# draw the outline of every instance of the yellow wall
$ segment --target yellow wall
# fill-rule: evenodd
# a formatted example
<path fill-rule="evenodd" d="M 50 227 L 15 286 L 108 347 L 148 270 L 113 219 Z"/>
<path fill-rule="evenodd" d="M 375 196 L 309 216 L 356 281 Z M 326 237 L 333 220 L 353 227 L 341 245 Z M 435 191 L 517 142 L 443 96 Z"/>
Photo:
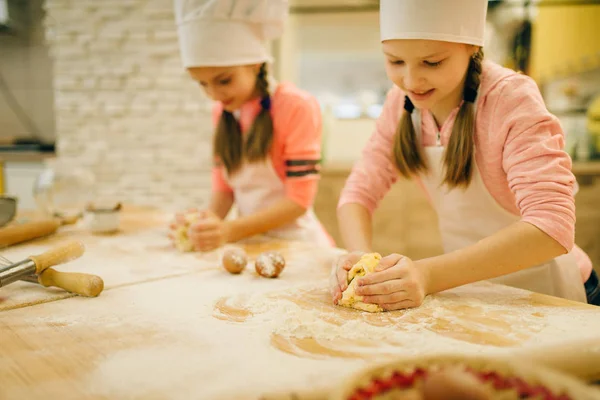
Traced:
<path fill-rule="evenodd" d="M 532 43 L 531 67 L 530 75 L 539 82 L 600 67 L 600 5 L 578 5 L 568 6 L 542 6 L 538 8 L 538 15 L 534 21 Z"/>

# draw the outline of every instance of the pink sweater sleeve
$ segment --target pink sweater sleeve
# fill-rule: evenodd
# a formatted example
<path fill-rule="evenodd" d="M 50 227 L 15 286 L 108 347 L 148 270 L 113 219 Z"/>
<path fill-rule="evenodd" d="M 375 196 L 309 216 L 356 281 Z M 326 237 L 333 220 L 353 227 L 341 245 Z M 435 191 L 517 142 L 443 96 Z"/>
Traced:
<path fill-rule="evenodd" d="M 277 128 L 283 136 L 283 152 L 282 156 L 285 166 L 285 174 L 284 183 L 286 197 L 306 208 L 311 207 L 317 194 L 320 170 L 322 127 L 320 108 L 316 100 L 310 96 L 294 93 L 284 97 L 273 111 L 277 119 Z"/>
<path fill-rule="evenodd" d="M 569 156 L 564 150 L 564 135 L 558 120 L 548 112 L 538 88 L 532 79 L 523 75 L 517 75 L 506 80 L 497 104 L 491 126 L 496 126 L 499 132 L 507 132 L 502 159 L 502 165 L 507 177 L 510 189 L 513 193 L 523 221 L 532 224 L 553 238 L 569 251 L 573 248 L 575 217 L 574 190 L 575 178 L 571 171 L 572 162 Z"/>
<path fill-rule="evenodd" d="M 223 192 L 232 193 L 233 189 L 229 185 L 226 180 L 224 174 L 224 168 L 221 164 L 219 160 L 214 160 L 214 164 L 212 168 L 211 183 L 212 181 L 212 192 Z M 221 103 L 216 102 L 213 107 L 212 112 L 212 117 L 213 125 L 215 129 L 219 121 L 222 111 L 222 107 Z"/>
<path fill-rule="evenodd" d="M 395 87 L 389 91 L 381 114 L 377 120 L 375 130 L 362 152 L 362 157 L 353 167 L 340 196 L 338 207 L 351 203 L 363 205 L 371 214 L 376 209 L 379 203 L 397 179 L 398 173 L 393 161 L 393 138 L 399 121 L 403 96 L 400 90 Z"/>

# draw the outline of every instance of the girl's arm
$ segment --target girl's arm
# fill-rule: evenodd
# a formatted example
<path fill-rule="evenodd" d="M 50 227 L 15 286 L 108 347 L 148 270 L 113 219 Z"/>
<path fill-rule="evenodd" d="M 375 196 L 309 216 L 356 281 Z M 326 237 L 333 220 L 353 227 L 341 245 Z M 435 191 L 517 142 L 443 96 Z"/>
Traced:
<path fill-rule="evenodd" d="M 372 252 L 372 219 L 371 214 L 367 208 L 362 205 L 354 203 L 348 203 L 339 207 L 337 214 L 339 227 L 343 242 L 346 249 L 350 252 Z"/>
<path fill-rule="evenodd" d="M 353 167 L 340 196 L 337 215 L 339 227 L 345 247 L 350 253 L 341 257 L 334 263 L 330 281 L 330 288 L 332 293 L 333 301 L 337 302 L 341 296 L 341 292 L 347 288 L 347 272 L 362 252 L 372 252 L 372 215 L 379 203 L 397 179 L 398 173 L 394 165 L 392 156 L 394 135 L 402 112 L 404 95 L 399 88 L 395 87 L 388 92 L 382 112 L 377 121 L 375 130 L 362 152 L 362 157 Z"/>
<path fill-rule="evenodd" d="M 231 221 L 225 221 L 228 233 L 229 231 L 228 240 L 234 242 L 245 238 L 264 233 L 273 229 L 292 223 L 306 212 L 306 209 L 290 199 L 284 198 L 275 203 L 275 204 L 248 216 L 241 217 Z"/>
<path fill-rule="evenodd" d="M 338 223 L 345 247 L 351 252 L 356 251 L 372 252 L 372 215 L 379 203 L 390 189 L 397 179 L 398 173 L 393 160 L 393 141 L 402 110 L 404 96 L 400 89 L 395 87 L 388 92 L 382 112 L 377 121 L 375 130 L 363 150 L 361 159 L 354 165 L 341 193 L 338 205 Z"/>
<path fill-rule="evenodd" d="M 526 222 L 519 221 L 484 239 L 471 246 L 442 255 L 421 260 L 415 261 L 415 266 L 425 275 L 427 284 L 425 293 L 434 293 L 466 284 L 498 277 L 540 264 L 565 253 L 565 249 L 558 242 L 536 227 Z"/>
<path fill-rule="evenodd" d="M 234 202 L 234 191 L 229 185 L 225 177 L 224 167 L 215 159 L 215 164 L 212 169 L 211 179 L 212 185 L 212 191 L 211 198 L 208 209 L 210 211 L 221 219 L 225 219 L 229 212 Z"/>
<path fill-rule="evenodd" d="M 225 219 L 233 205 L 235 197 L 233 190 L 227 181 L 226 176 L 225 169 L 218 157 L 214 157 L 211 173 L 211 181 L 212 191 L 211 198 L 208 209 L 210 211 L 221 219 Z M 214 102 L 212 110 L 212 120 L 214 128 L 216 129 L 219 123 L 223 109 L 221 102 Z"/>
<path fill-rule="evenodd" d="M 211 197 L 210 203 L 208 209 L 216 215 L 221 219 L 225 219 L 229 212 L 234 202 L 234 197 L 233 192 L 227 191 L 213 191 Z"/>

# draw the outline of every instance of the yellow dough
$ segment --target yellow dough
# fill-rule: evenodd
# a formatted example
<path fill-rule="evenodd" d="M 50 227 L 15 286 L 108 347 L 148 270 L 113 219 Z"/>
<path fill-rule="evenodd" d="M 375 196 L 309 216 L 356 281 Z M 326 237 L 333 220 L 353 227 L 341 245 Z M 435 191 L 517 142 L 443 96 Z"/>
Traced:
<path fill-rule="evenodd" d="M 191 212 L 184 215 L 186 223 L 185 225 L 178 226 L 174 231 L 174 243 L 177 249 L 182 252 L 190 252 L 194 249 L 193 245 L 188 236 L 188 231 L 191 224 L 201 218 L 201 214 L 198 212 Z"/>
<path fill-rule="evenodd" d="M 377 253 L 368 253 L 363 255 L 357 263 L 352 267 L 348 273 L 348 288 L 342 293 L 342 297 L 338 303 L 339 305 L 369 312 L 380 312 L 384 311 L 379 305 L 375 304 L 363 303 L 363 297 L 355 293 L 356 287 L 356 277 L 360 277 L 372 273 L 379 264 L 381 259 L 381 255 Z"/>

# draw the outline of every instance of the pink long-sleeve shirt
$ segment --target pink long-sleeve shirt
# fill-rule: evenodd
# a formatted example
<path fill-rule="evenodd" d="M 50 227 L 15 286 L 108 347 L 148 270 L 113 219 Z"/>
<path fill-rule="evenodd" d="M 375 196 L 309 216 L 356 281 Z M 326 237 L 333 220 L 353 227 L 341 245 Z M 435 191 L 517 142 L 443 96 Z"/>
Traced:
<path fill-rule="evenodd" d="M 571 159 L 564 150 L 564 134 L 557 118 L 548 112 L 536 83 L 529 77 L 491 62 L 484 61 L 477 103 L 475 134 L 475 159 L 485 186 L 492 196 L 503 208 L 545 232 L 574 254 L 578 262 L 583 280 L 587 280 L 592 270 L 591 260 L 574 242 L 575 218 L 574 189 L 576 185 L 575 178 L 571 171 Z M 362 157 L 354 166 L 340 197 L 339 206 L 350 203 L 359 203 L 372 212 L 399 176 L 393 160 L 393 137 L 402 114 L 405 94 L 395 85 L 388 93 L 383 110 L 377 121 L 375 131 L 362 152 Z M 438 129 L 432 114 L 427 110 L 422 110 L 422 146 L 435 146 Z M 447 146 L 458 107 L 450 115 L 439 131 L 442 145 Z"/>

